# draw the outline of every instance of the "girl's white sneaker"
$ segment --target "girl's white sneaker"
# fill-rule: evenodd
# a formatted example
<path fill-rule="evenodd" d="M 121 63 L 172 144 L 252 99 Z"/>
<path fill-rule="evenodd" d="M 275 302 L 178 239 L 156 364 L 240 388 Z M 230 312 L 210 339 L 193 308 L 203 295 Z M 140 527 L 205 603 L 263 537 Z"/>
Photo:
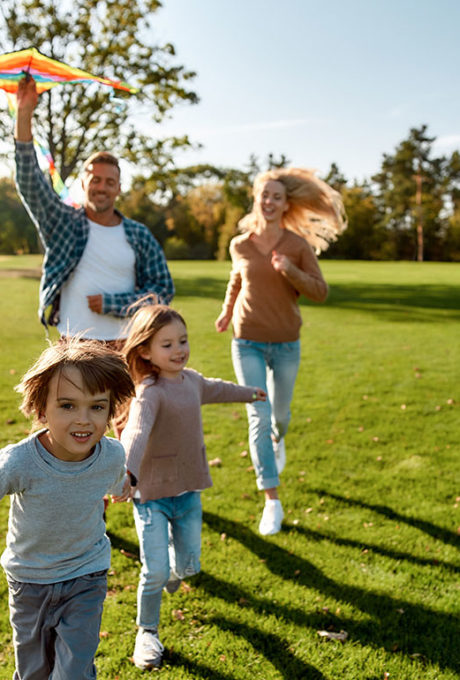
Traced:
<path fill-rule="evenodd" d="M 135 647 L 133 657 L 133 662 L 137 668 L 148 669 L 157 667 L 161 664 L 164 648 L 164 647 L 160 641 L 157 632 L 149 630 L 143 628 L 139 628 L 136 638 Z"/>

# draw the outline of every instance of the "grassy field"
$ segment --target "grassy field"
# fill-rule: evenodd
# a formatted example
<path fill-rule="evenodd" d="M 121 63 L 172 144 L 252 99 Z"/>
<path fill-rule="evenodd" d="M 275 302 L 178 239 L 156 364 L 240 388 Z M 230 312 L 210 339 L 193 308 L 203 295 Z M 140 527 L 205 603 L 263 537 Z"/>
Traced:
<path fill-rule="evenodd" d="M 209 459 L 221 457 L 223 466 L 212 468 L 214 487 L 203 494 L 204 514 L 202 571 L 175 595 L 164 597 L 160 632 L 167 651 L 160 676 L 170 679 L 248 680 L 342 680 L 452 680 L 460 678 L 459 465 L 460 268 L 457 264 L 340 262 L 324 261 L 321 267 L 332 289 L 326 305 L 302 304 L 304 321 L 301 370 L 293 403 L 292 424 L 286 440 L 288 460 L 280 492 L 287 516 L 281 534 L 263 539 L 256 531 L 262 507 L 248 459 L 245 408 L 241 405 L 204 406 L 203 413 Z M 1 331 L 0 445 L 19 440 L 28 430 L 28 424 L 18 411 L 18 397 L 12 389 L 31 361 L 45 346 L 45 337 L 36 315 L 39 258 L 0 258 Z M 108 529 L 114 549 L 97 663 L 101 680 L 132 680 L 143 674 L 130 663 L 135 634 L 135 601 L 139 560 L 130 504 L 109 507 Z M 218 335 L 212 327 L 223 299 L 229 263 L 173 262 L 170 266 L 178 289 L 174 304 L 188 321 L 192 351 L 190 365 L 206 375 L 234 379 L 229 352 L 230 334 Z M 7 615 L 5 578 L 0 576 L 0 591 L 5 604 L 0 615 L 0 680 L 6 680 L 13 672 L 11 636 Z M 5 532 L 9 500 L 0 502 L 0 525 Z M 345 642 L 327 639 L 317 632 L 348 633 Z"/>

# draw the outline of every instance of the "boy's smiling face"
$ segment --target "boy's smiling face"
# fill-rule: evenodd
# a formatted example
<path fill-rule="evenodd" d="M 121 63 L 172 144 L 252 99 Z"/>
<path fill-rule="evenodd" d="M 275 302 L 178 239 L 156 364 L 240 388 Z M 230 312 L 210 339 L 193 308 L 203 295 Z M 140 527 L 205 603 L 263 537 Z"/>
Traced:
<path fill-rule="evenodd" d="M 84 384 L 80 371 L 74 367 L 67 367 L 63 370 L 56 372 L 50 380 L 45 412 L 39 415 L 39 421 L 47 425 L 48 430 L 40 436 L 40 441 L 50 453 L 59 459 L 67 461 L 80 461 L 90 456 L 97 442 L 103 437 L 108 425 L 110 408 L 110 390 L 93 394 L 89 392 Z"/>

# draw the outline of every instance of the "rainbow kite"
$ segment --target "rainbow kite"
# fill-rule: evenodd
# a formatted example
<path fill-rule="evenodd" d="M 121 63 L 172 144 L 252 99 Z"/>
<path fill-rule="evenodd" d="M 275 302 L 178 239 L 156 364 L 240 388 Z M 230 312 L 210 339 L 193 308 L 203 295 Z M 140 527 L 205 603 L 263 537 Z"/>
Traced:
<path fill-rule="evenodd" d="M 62 83 L 95 82 L 132 93 L 138 91 L 124 82 L 95 76 L 85 71 L 70 66 L 41 54 L 35 47 L 27 49 L 0 55 L 0 88 L 9 93 L 16 93 L 19 80 L 25 76 L 29 75 L 33 77 L 39 94 Z"/>
<path fill-rule="evenodd" d="M 10 114 L 14 119 L 16 113 L 15 98 L 19 82 L 23 77 L 32 76 L 36 84 L 38 95 L 62 83 L 96 82 L 131 93 L 136 93 L 136 89 L 121 81 L 98 77 L 82 70 L 70 66 L 41 54 L 36 48 L 22 50 L 0 55 L 0 89 L 5 90 Z M 55 166 L 51 153 L 45 144 L 34 138 L 34 142 L 47 162 L 54 189 L 65 203 L 75 205 L 69 195 L 68 189 L 64 184 Z"/>

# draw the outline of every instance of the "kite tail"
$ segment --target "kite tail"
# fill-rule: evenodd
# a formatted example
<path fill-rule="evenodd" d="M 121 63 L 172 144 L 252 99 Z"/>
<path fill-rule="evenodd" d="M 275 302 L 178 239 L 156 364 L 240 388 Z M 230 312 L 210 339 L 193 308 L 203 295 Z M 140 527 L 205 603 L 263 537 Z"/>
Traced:
<path fill-rule="evenodd" d="M 53 188 L 63 202 L 74 207 L 81 207 L 72 200 L 68 190 L 55 166 L 54 160 L 50 151 L 46 146 L 35 137 L 33 139 L 34 144 L 39 150 L 41 154 L 48 164 L 48 169 L 51 179 Z M 14 121 L 16 117 L 16 103 L 15 96 L 9 93 L 5 93 L 7 97 L 8 107 L 9 114 Z"/>
<path fill-rule="evenodd" d="M 74 207 L 80 207 L 71 198 L 68 190 L 55 166 L 54 160 L 49 149 L 35 137 L 33 140 L 35 145 L 39 150 L 43 157 L 48 162 L 48 169 L 51 179 L 53 188 L 63 202 Z"/>

